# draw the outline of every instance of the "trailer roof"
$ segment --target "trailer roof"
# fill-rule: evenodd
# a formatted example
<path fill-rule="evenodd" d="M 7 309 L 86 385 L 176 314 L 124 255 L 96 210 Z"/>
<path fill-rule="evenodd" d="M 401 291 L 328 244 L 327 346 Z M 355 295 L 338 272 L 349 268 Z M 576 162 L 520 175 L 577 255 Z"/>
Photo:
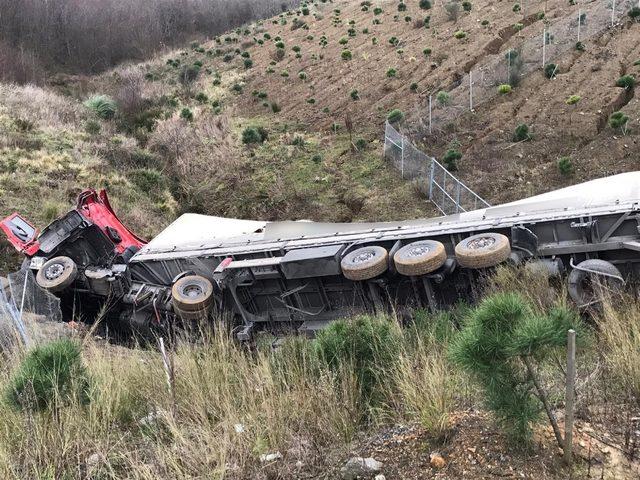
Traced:
<path fill-rule="evenodd" d="M 273 222 L 244 220 L 193 214 L 183 214 L 135 255 L 131 261 L 151 260 L 155 254 L 161 254 L 165 260 L 170 252 L 177 256 L 182 251 L 192 254 L 194 249 L 205 250 L 227 246 L 237 247 L 241 245 L 280 241 L 284 242 L 295 239 L 364 232 L 410 229 L 417 227 L 440 226 L 444 229 L 459 224 L 465 224 L 471 228 L 475 222 L 485 222 L 492 219 L 499 220 L 515 217 L 538 217 L 542 220 L 556 212 L 566 212 L 567 216 L 578 211 L 589 211 L 609 206 L 613 207 L 640 202 L 640 172 L 630 172 L 590 181 L 498 206 L 447 216 L 396 222 L 360 223 L 323 223 L 304 221 Z"/>

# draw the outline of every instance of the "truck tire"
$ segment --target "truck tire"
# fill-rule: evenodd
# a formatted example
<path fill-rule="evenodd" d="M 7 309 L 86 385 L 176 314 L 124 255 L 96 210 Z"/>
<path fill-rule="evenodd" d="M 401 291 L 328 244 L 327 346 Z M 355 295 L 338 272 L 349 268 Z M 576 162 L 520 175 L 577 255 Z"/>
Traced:
<path fill-rule="evenodd" d="M 209 308 L 207 307 L 203 309 L 192 311 L 187 311 L 179 309 L 174 306 L 174 312 L 184 321 L 190 321 L 188 322 L 195 321 L 206 320 L 209 314 Z"/>
<path fill-rule="evenodd" d="M 368 246 L 357 249 L 351 252 L 344 257 L 341 262 L 341 268 L 344 276 L 350 280 L 359 281 L 373 278 L 385 272 L 388 267 L 388 254 L 387 250 L 379 246 Z"/>
<path fill-rule="evenodd" d="M 172 300 L 174 308 L 183 312 L 196 312 L 202 310 L 208 310 L 212 303 L 213 297 L 213 285 L 209 280 L 201 276 L 195 275 L 188 275 L 175 282 L 172 288 Z"/>
<path fill-rule="evenodd" d="M 594 303 L 597 292 L 593 288 L 593 279 L 597 278 L 606 283 L 607 287 L 615 289 L 621 288 L 625 282 L 622 279 L 621 272 L 614 265 L 607 261 L 598 259 L 589 259 L 581 262 L 571 271 L 568 277 L 568 292 L 573 301 L 580 307 L 584 307 Z"/>
<path fill-rule="evenodd" d="M 447 256 L 444 245 L 440 242 L 431 240 L 424 240 L 411 243 L 399 249 L 395 254 L 393 258 L 396 269 L 400 274 L 408 276 L 417 276 L 430 273 L 438 269 L 445 263 Z"/>
<path fill-rule="evenodd" d="M 59 256 L 51 259 L 44 263 L 36 275 L 36 283 L 41 287 L 51 292 L 61 292 L 72 284 L 77 277 L 78 272 L 76 263 L 70 258 L 66 256 Z"/>
<path fill-rule="evenodd" d="M 455 248 L 456 257 L 459 265 L 463 267 L 476 269 L 491 267 L 503 262 L 510 257 L 511 251 L 509 240 L 505 235 L 488 232 L 472 236 L 465 239 L 458 243 Z"/>

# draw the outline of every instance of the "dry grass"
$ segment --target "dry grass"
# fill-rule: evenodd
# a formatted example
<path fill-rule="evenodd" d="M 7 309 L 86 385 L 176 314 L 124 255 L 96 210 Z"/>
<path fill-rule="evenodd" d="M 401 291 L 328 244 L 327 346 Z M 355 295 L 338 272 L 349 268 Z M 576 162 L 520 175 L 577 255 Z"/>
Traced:
<path fill-rule="evenodd" d="M 619 383 L 623 390 L 633 398 L 640 399 L 640 301 L 629 297 L 613 297 L 607 294 L 604 298 L 602 310 L 597 321 L 602 356 L 613 380 Z"/>
<path fill-rule="evenodd" d="M 444 349 L 427 340 L 406 336 L 399 361 L 389 373 L 389 384 L 384 386 L 386 401 L 366 416 L 361 415 L 368 409 L 359 394 L 357 375 L 350 363 L 331 369 L 316 354 L 313 342 L 300 338 L 291 338 L 275 351 L 268 347 L 250 351 L 234 342 L 225 333 L 216 333 L 200 344 L 180 343 L 172 355 L 175 372 L 173 387 L 169 386 L 159 352 L 149 350 L 118 348 L 84 340 L 83 358 L 92 379 L 91 402 L 87 405 L 74 404 L 59 408 L 55 412 L 31 413 L 14 411 L 4 403 L 0 404 L 0 477 L 5 478 L 262 478 L 265 474 L 290 478 L 326 469 L 335 455 L 342 456 L 355 433 L 366 426 L 358 421 L 419 421 L 437 437 L 447 431 L 449 414 L 456 402 L 454 384 L 444 358 Z M 6 389 L 12 372 L 22 357 L 20 352 L 3 361 L 0 371 L 0 389 Z M 283 460 L 265 463 L 260 460 L 260 455 L 281 452 Z"/>

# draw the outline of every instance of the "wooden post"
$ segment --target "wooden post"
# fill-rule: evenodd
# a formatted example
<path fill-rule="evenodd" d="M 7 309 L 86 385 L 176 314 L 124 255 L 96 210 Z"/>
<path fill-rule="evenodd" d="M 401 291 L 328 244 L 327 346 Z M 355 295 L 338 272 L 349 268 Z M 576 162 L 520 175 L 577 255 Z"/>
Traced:
<path fill-rule="evenodd" d="M 566 381 L 565 404 L 565 446 L 564 451 L 566 464 L 570 467 L 572 466 L 572 445 L 573 435 L 574 413 L 574 398 L 576 367 L 575 361 L 576 349 L 576 333 L 573 329 L 569 329 L 567 337 L 567 362 Z"/>

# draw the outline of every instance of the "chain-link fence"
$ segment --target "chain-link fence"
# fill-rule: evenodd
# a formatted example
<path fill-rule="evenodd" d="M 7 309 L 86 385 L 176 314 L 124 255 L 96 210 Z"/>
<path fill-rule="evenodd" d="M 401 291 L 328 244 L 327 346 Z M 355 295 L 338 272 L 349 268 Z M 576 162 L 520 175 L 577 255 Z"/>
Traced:
<path fill-rule="evenodd" d="M 427 134 L 436 133 L 442 130 L 462 113 L 470 110 L 516 87 L 524 77 L 534 72 L 541 72 L 549 78 L 553 78 L 557 72 L 558 66 L 552 63 L 568 52 L 588 49 L 588 43 L 623 21 L 633 7 L 640 7 L 640 0 L 594 0 L 580 2 L 568 7 L 566 14 L 551 20 L 540 18 L 534 13 L 539 6 L 541 11 L 545 2 L 522 2 L 523 8 L 527 8 L 520 23 L 516 23 L 507 34 L 516 37 L 513 48 L 506 49 L 489 56 L 485 60 L 459 79 L 451 89 L 435 91 L 430 94 L 422 111 L 421 118 Z M 501 44 L 495 48 L 500 51 Z"/>
<path fill-rule="evenodd" d="M 7 279 L 3 279 L 0 289 L 0 348 L 7 348 L 18 342 L 26 345 L 30 343 L 33 329 L 29 322 L 35 322 L 38 317 L 53 322 L 62 322 L 62 315 L 60 301 L 57 297 L 38 286 L 32 272 L 25 268 L 19 271 L 9 275 Z"/>
<path fill-rule="evenodd" d="M 387 122 L 385 128 L 384 157 L 391 161 L 395 168 L 400 171 L 403 179 L 415 181 L 420 190 L 424 192 L 436 207 L 445 215 L 458 213 L 488 207 L 488 203 L 476 194 L 454 176 L 434 158 L 427 155 L 418 149 L 403 135 Z"/>

